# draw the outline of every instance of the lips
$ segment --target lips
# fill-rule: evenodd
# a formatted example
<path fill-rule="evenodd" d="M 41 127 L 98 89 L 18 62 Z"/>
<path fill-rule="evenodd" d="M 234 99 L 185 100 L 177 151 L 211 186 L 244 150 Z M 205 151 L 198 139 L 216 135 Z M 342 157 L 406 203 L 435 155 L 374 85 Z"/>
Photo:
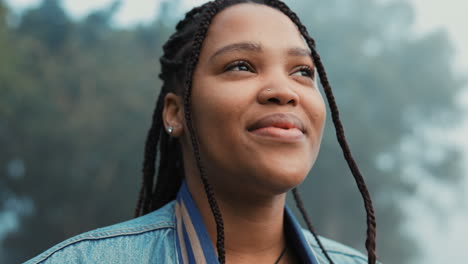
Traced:
<path fill-rule="evenodd" d="M 274 114 L 268 115 L 260 119 L 250 126 L 248 127 L 248 131 L 252 132 L 258 130 L 266 128 L 274 128 L 286 130 L 295 129 L 299 130 L 303 133 L 305 133 L 305 129 L 302 121 L 298 117 L 293 114 L 287 113 L 278 113 Z"/>

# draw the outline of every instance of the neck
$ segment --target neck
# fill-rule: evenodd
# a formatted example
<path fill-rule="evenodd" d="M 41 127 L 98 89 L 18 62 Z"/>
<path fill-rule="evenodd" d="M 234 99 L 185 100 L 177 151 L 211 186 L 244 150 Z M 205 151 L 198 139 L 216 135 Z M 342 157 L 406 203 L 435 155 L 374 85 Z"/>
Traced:
<path fill-rule="evenodd" d="M 232 263 L 275 263 L 286 245 L 286 240 L 283 229 L 284 223 L 284 207 L 286 194 L 282 194 L 269 197 L 243 198 L 246 195 L 230 195 L 216 195 L 216 200 L 221 211 L 224 224 L 226 258 Z M 216 224 L 205 194 L 202 184 L 188 180 L 187 182 L 189 189 L 196 204 L 199 209 L 213 245 L 216 249 L 216 241 L 217 237 Z M 280 263 L 289 263 L 284 260 L 291 258 L 286 254 Z M 231 197 L 239 197 L 237 200 Z"/>
<path fill-rule="evenodd" d="M 255 204 L 251 203 L 242 205 L 234 205 L 226 203 L 221 199 L 220 205 L 223 215 L 225 230 L 225 246 L 227 257 L 233 259 L 232 263 L 264 263 L 274 263 L 286 245 L 286 241 L 283 229 L 284 223 L 284 209 L 285 195 L 281 195 L 280 197 L 276 197 L 270 201 L 262 204 L 257 203 Z M 213 232 L 212 240 L 216 238 L 216 233 Z"/>

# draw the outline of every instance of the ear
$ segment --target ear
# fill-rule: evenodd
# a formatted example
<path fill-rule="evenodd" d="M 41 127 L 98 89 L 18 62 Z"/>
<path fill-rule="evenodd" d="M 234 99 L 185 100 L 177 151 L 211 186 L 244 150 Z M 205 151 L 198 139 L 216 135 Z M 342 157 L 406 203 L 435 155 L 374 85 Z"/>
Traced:
<path fill-rule="evenodd" d="M 181 97 L 173 93 L 167 93 L 164 99 L 164 106 L 162 116 L 163 114 L 163 121 L 166 131 L 170 136 L 175 137 L 179 137 L 183 134 L 184 130 L 184 110 L 182 101 Z M 171 128 L 173 132 L 169 132 Z"/>

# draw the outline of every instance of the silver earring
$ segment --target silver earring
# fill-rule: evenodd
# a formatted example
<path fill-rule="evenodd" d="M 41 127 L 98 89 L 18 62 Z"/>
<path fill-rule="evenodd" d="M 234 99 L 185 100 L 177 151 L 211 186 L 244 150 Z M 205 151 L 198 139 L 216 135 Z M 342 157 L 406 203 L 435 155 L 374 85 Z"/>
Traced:
<path fill-rule="evenodd" d="M 167 129 L 169 134 L 171 135 L 173 131 L 173 127 L 172 126 L 168 126 L 168 128 Z"/>

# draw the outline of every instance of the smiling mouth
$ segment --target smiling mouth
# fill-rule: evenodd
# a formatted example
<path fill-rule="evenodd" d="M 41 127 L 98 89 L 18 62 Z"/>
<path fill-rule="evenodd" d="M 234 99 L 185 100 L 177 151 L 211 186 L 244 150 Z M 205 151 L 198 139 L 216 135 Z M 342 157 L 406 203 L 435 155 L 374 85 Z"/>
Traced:
<path fill-rule="evenodd" d="M 269 115 L 260 119 L 247 129 L 248 131 L 257 136 L 266 137 L 282 141 L 297 141 L 303 138 L 305 133 L 304 126 L 301 120 L 296 116 L 292 114 L 284 113 L 279 113 L 275 114 Z"/>
<path fill-rule="evenodd" d="M 250 132 L 259 136 L 268 137 L 287 140 L 293 140 L 293 141 L 301 139 L 304 135 L 299 129 L 295 128 L 286 129 L 277 127 L 263 127 L 265 128 L 256 129 Z"/>

